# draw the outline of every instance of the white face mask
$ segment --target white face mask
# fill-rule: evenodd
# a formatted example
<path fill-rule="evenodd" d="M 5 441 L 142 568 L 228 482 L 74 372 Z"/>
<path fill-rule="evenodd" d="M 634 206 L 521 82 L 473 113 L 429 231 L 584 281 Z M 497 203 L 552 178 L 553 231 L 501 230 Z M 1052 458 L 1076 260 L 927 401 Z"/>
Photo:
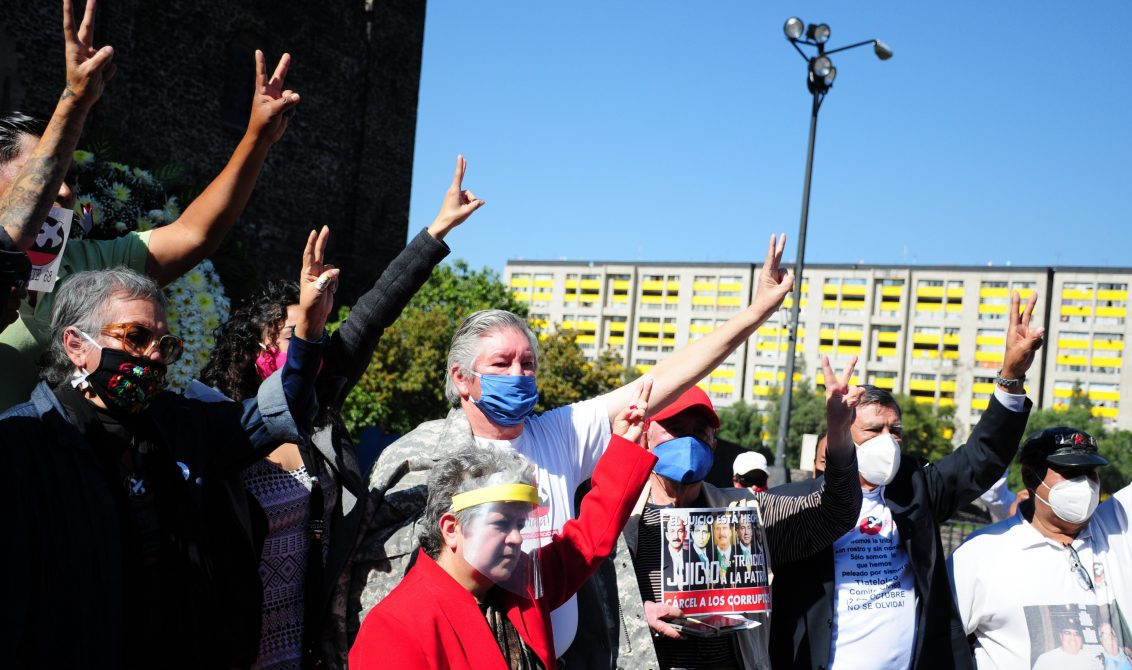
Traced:
<path fill-rule="evenodd" d="M 890 434 L 884 433 L 856 446 L 859 473 L 868 482 L 876 486 L 885 486 L 893 480 L 900 464 L 901 455 L 900 446 Z"/>
<path fill-rule="evenodd" d="M 1074 524 L 1083 524 L 1090 519 L 1099 503 L 1099 497 L 1100 487 L 1098 482 L 1086 476 L 1082 475 L 1058 483 L 1052 487 L 1042 483 L 1049 491 L 1049 500 L 1038 498 L 1050 506 L 1056 516 L 1064 521 Z"/>

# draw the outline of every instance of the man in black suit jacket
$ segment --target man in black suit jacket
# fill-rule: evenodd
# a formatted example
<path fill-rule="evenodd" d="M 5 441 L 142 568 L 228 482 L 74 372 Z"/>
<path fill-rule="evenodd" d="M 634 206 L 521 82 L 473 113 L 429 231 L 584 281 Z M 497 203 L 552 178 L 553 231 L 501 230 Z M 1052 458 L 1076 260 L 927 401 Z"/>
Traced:
<path fill-rule="evenodd" d="M 1023 381 L 1043 338 L 1044 329 L 1029 326 L 1037 295 L 1032 293 L 1021 316 L 1018 293 L 1013 294 L 1003 364 L 997 379 L 994 396 L 966 444 L 933 465 L 916 458 L 900 458 L 901 411 L 889 392 L 870 386 L 858 402 L 850 431 L 857 450 L 862 489 L 875 500 L 871 508 L 865 501 L 858 525 L 829 548 L 801 561 L 774 565 L 773 600 L 770 653 L 773 667 L 825 669 L 835 657 L 838 667 L 898 668 L 974 668 L 949 583 L 939 528 L 961 505 L 971 502 L 996 481 L 1013 456 L 1021 440 L 1032 403 L 1024 396 Z M 821 487 L 820 478 L 776 488 L 772 493 L 806 494 Z M 865 588 L 870 596 L 859 597 Z"/>

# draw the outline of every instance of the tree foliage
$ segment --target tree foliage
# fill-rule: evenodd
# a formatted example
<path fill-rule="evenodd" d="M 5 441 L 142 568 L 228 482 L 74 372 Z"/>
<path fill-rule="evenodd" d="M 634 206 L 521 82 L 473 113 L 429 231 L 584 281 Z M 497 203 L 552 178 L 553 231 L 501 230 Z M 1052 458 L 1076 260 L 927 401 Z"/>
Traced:
<path fill-rule="evenodd" d="M 799 467 L 802 437 L 806 433 L 816 434 L 825 429 L 825 408 L 824 393 L 815 389 L 809 379 L 803 379 L 793 385 L 790 416 L 787 434 L 786 449 L 786 466 L 791 467 Z M 766 425 L 769 436 L 768 446 L 772 452 L 776 451 L 777 439 L 781 410 L 781 388 L 773 396 Z"/>
<path fill-rule="evenodd" d="M 598 396 L 621 386 L 625 371 L 620 356 L 610 349 L 602 352 L 594 362 L 588 362 L 576 341 L 576 332 L 568 329 L 557 329 L 541 338 L 538 375 L 540 398 L 536 411 L 541 413 L 554 408 Z"/>
<path fill-rule="evenodd" d="M 902 441 L 902 451 L 903 455 L 920 456 L 931 462 L 935 462 L 950 454 L 954 449 L 952 438 L 955 429 L 954 422 L 954 407 L 937 407 L 933 405 L 916 403 L 913 397 L 905 395 L 896 395 L 895 397 L 901 409 Z"/>
<path fill-rule="evenodd" d="M 719 438 L 738 444 L 745 448 L 761 451 L 764 446 L 762 435 L 764 428 L 764 416 L 754 404 L 749 404 L 741 400 L 727 407 L 717 410 L 720 422 Z"/>
<path fill-rule="evenodd" d="M 496 273 L 488 269 L 471 270 L 464 260 L 438 266 L 428 281 L 415 295 L 397 321 L 384 333 L 369 367 L 347 398 L 342 413 L 349 428 L 356 433 L 361 428 L 377 424 L 390 433 L 405 433 L 422 422 L 444 417 L 450 407 L 444 397 L 446 361 L 450 339 L 462 320 L 469 314 L 480 309 L 495 308 L 505 309 L 526 317 L 527 307 L 516 301 Z M 342 308 L 338 320 L 345 319 L 350 310 Z"/>

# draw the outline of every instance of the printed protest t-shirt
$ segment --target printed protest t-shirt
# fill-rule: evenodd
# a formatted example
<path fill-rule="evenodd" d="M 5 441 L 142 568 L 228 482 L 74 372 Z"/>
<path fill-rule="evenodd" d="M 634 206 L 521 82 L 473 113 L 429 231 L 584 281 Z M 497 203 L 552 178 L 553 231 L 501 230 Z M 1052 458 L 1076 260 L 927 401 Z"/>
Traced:
<path fill-rule="evenodd" d="M 841 670 L 907 669 L 910 665 L 915 635 L 916 595 L 908 555 L 901 544 L 899 534 L 883 495 L 884 486 L 871 491 L 863 491 L 861 511 L 856 527 L 834 542 L 835 600 L 830 656 L 830 666 Z"/>
<path fill-rule="evenodd" d="M 1127 620 L 1132 603 L 1132 545 L 1129 536 L 1128 510 L 1132 504 L 1132 488 L 1126 487 L 1098 508 L 1089 523 L 1068 548 L 1042 535 L 1020 515 L 975 532 L 955 552 L 949 561 L 959 612 L 967 633 L 975 636 L 975 657 L 979 668 L 1032 668 L 1066 670 L 1081 667 L 1127 670 L 1132 667 L 1132 635 Z"/>
<path fill-rule="evenodd" d="M 531 514 L 523 531 L 524 550 L 530 550 L 546 544 L 574 515 L 574 496 L 579 485 L 591 477 L 597 462 L 609 442 L 611 431 L 606 398 L 603 396 L 553 410 L 527 419 L 522 434 L 514 440 L 496 440 L 474 437 L 478 445 L 512 448 L 536 464 L 536 482 L 539 492 L 539 505 Z M 552 612 L 555 647 L 558 654 L 563 654 L 572 642 L 577 630 L 577 609 L 576 596 Z"/>

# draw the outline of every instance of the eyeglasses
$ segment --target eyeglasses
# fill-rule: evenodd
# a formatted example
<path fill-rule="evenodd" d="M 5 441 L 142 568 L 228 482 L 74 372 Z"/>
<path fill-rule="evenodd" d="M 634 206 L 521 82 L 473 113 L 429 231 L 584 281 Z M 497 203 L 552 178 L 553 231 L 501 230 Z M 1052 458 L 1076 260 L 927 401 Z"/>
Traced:
<path fill-rule="evenodd" d="M 122 343 L 124 351 L 132 355 L 142 357 L 148 356 L 155 346 L 166 364 L 170 364 L 177 360 L 182 354 L 184 345 L 182 339 L 173 335 L 167 334 L 158 337 L 154 331 L 145 325 L 134 323 L 105 324 L 100 331 L 102 335 L 115 339 Z"/>
<path fill-rule="evenodd" d="M 1074 575 L 1079 586 L 1083 589 L 1089 591 L 1094 591 L 1094 584 L 1088 572 L 1082 564 L 1079 556 L 1075 550 L 1071 545 L 1067 544 L 1064 546 L 1068 551 L 1066 555 L 1070 570 Z"/>

